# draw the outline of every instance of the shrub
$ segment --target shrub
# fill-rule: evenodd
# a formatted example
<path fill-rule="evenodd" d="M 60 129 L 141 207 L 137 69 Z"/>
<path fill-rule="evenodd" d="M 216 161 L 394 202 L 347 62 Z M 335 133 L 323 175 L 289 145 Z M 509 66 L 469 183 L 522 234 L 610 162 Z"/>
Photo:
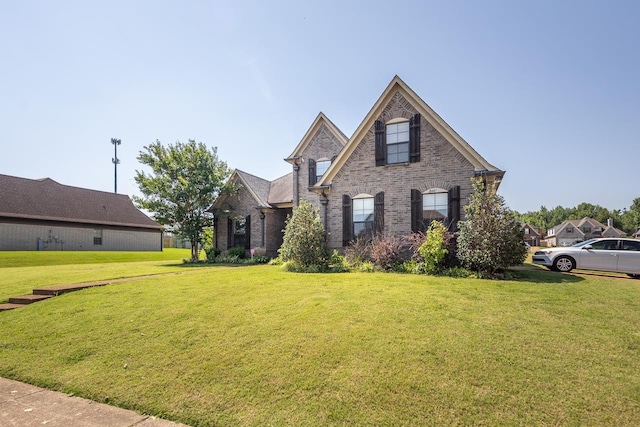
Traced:
<path fill-rule="evenodd" d="M 508 209 L 502 197 L 497 194 L 495 185 L 487 189 L 481 179 L 473 179 L 473 191 L 469 203 L 465 208 L 466 220 L 459 222 L 460 229 L 458 240 L 458 257 L 464 267 L 480 272 L 483 277 L 490 277 L 507 267 L 521 264 L 526 258 L 527 251 L 524 241 L 523 230 L 512 211 Z"/>
<path fill-rule="evenodd" d="M 328 251 L 326 243 L 326 234 L 320 219 L 318 209 L 314 208 L 308 201 L 301 201 L 297 208 L 294 209 L 292 216 L 287 219 L 282 246 L 279 250 L 280 256 L 285 263 L 291 261 L 304 270 L 317 268 L 319 270 L 326 268 L 328 257 Z"/>
<path fill-rule="evenodd" d="M 445 248 L 447 252 L 444 258 L 443 262 L 443 266 L 445 269 L 458 267 L 460 266 L 460 262 L 457 255 L 458 251 L 458 247 L 457 242 L 458 237 L 457 234 L 451 233 L 446 233 L 444 240 Z"/>
<path fill-rule="evenodd" d="M 423 262 L 424 260 L 420 254 L 419 249 L 426 240 L 427 236 L 421 232 L 416 232 L 418 233 L 413 233 L 405 237 L 407 245 L 411 252 L 411 259 L 412 259 L 418 262 Z"/>
<path fill-rule="evenodd" d="M 445 238 L 446 228 L 442 222 L 438 221 L 433 221 L 429 226 L 426 235 L 426 240 L 420 247 L 418 251 L 423 260 L 424 268 L 425 272 L 432 274 L 436 274 L 442 269 L 444 260 L 448 250 L 445 247 Z"/>
<path fill-rule="evenodd" d="M 335 249 L 331 255 L 329 259 L 329 271 L 334 273 L 347 272 L 349 271 L 349 266 L 344 256 L 340 255 Z"/>
<path fill-rule="evenodd" d="M 229 249 L 228 248 L 227 255 L 229 257 L 237 257 L 243 259 L 245 258 L 246 254 L 245 248 L 241 246 L 236 246 L 238 247 L 233 247 Z"/>
<path fill-rule="evenodd" d="M 371 250 L 370 241 L 366 238 L 362 236 L 358 236 L 355 240 L 351 241 L 349 245 L 345 250 L 345 257 L 347 261 L 350 265 L 357 265 L 362 263 L 366 261 L 371 261 Z"/>
<path fill-rule="evenodd" d="M 371 258 L 375 264 L 385 270 L 391 270 L 397 264 L 401 263 L 401 259 L 400 256 L 404 246 L 402 240 L 392 236 L 375 236 L 370 244 L 370 252 Z"/>
<path fill-rule="evenodd" d="M 220 249 L 212 247 L 207 247 L 205 250 L 206 257 L 207 261 L 215 261 L 215 259 L 219 256 L 221 252 Z"/>

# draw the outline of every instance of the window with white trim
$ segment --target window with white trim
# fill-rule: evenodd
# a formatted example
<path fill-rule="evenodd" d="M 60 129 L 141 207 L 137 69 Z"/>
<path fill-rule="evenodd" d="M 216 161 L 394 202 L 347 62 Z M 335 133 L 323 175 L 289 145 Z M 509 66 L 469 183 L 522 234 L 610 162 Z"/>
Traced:
<path fill-rule="evenodd" d="M 386 138 L 387 160 L 387 164 L 402 163 L 409 162 L 409 152 L 410 128 L 409 121 L 403 121 L 403 122 L 387 124 L 386 127 Z"/>
<path fill-rule="evenodd" d="M 316 163 L 316 182 L 320 180 L 324 174 L 331 164 L 331 160 L 325 159 L 319 159 Z"/>
<path fill-rule="evenodd" d="M 431 189 L 424 193 L 423 194 L 423 222 L 427 228 L 432 221 L 436 220 L 444 222 L 448 215 L 448 191 L 438 188 L 436 189 Z"/>
<path fill-rule="evenodd" d="M 362 194 L 353 198 L 352 204 L 353 214 L 353 235 L 355 239 L 361 236 L 370 236 L 373 234 L 374 222 L 374 200 L 373 196 Z"/>

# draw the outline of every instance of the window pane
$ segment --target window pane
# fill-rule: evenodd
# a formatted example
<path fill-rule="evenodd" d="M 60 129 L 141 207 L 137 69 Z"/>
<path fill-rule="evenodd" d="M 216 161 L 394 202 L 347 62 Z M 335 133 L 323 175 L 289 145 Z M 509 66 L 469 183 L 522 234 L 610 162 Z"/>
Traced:
<path fill-rule="evenodd" d="M 410 127 L 408 120 L 407 122 L 398 123 L 397 126 L 397 131 L 400 132 L 405 132 L 408 134 Z"/>
<path fill-rule="evenodd" d="M 448 217 L 448 193 L 432 193 L 428 194 L 423 194 L 423 220 L 433 220 L 435 219 L 442 220 Z"/>
<path fill-rule="evenodd" d="M 374 199 L 370 197 L 368 198 L 359 198 L 352 201 L 354 232 L 354 236 L 358 237 L 359 235 L 366 234 L 373 230 L 374 208 Z"/>
<path fill-rule="evenodd" d="M 331 163 L 331 161 L 320 161 L 316 163 L 316 176 L 317 180 L 319 180 L 327 170 Z"/>

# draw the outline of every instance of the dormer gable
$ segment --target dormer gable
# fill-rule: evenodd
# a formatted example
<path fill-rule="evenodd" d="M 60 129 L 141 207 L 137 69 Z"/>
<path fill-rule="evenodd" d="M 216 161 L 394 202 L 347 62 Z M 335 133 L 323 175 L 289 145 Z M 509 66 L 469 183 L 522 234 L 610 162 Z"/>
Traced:
<path fill-rule="evenodd" d="M 376 146 L 382 144 L 380 135 L 390 131 L 395 132 L 400 142 L 393 160 L 410 162 L 420 158 L 419 147 L 421 142 L 412 137 L 414 132 L 419 135 L 419 127 L 426 121 L 456 149 L 464 159 L 470 163 L 478 175 L 482 175 L 498 183 L 505 173 L 489 163 L 481 156 L 405 83 L 396 75 L 392 80 L 361 123 L 338 156 L 323 176 L 321 180 L 315 184 L 316 189 L 327 188 L 331 182 L 348 160 L 368 133 L 373 129 L 376 135 Z M 410 107 L 396 110 L 387 108 L 394 100 L 406 104 Z M 379 166 L 383 163 L 377 154 L 374 163 Z M 394 125 L 393 129 L 388 129 L 388 125 Z"/>

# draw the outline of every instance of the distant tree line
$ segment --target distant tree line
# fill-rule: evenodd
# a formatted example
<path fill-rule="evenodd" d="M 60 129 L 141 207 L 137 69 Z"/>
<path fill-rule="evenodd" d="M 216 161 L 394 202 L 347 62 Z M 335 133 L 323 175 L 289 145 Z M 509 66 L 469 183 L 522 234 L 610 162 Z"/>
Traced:
<path fill-rule="evenodd" d="M 543 206 L 537 211 L 527 212 L 522 214 L 515 212 L 521 222 L 525 222 L 533 226 L 541 228 L 543 231 L 562 223 L 566 220 L 581 219 L 585 217 L 590 217 L 606 225 L 609 218 L 613 219 L 614 226 L 630 235 L 634 233 L 640 226 L 640 197 L 636 197 L 633 201 L 629 209 L 615 210 L 611 211 L 599 205 L 594 205 L 590 203 L 581 203 L 577 206 L 572 208 L 566 208 L 558 206 L 550 210 Z"/>

